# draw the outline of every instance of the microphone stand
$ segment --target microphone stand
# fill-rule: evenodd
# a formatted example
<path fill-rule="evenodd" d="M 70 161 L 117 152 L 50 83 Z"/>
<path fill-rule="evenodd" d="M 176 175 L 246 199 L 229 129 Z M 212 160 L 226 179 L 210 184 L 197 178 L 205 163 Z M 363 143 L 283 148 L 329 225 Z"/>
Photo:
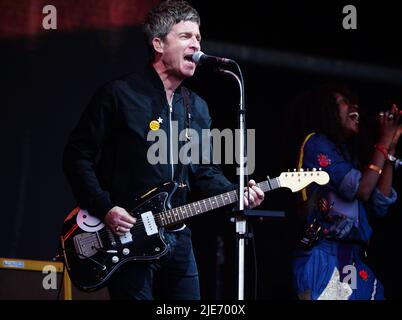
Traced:
<path fill-rule="evenodd" d="M 240 67 L 236 62 L 232 60 L 239 70 L 240 78 L 234 72 L 224 69 L 219 68 L 217 71 L 222 74 L 226 74 L 235 79 L 239 86 L 240 91 L 239 116 L 239 171 L 236 173 L 239 175 L 238 192 L 238 207 L 236 211 L 235 221 L 236 223 L 236 234 L 238 253 L 238 300 L 244 300 L 244 284 L 245 262 L 245 241 L 248 236 L 246 216 L 263 218 L 264 217 L 279 218 L 285 217 L 285 213 L 281 211 L 253 210 L 245 210 L 244 205 L 244 193 L 245 177 L 248 177 L 247 154 L 246 142 L 246 127 L 245 112 L 244 83 Z M 258 286 L 256 282 L 254 286 Z M 248 183 L 247 184 L 247 188 L 249 188 Z"/>
<path fill-rule="evenodd" d="M 239 177 L 238 190 L 238 213 L 235 218 L 236 226 L 236 236 L 238 244 L 238 300 L 244 300 L 244 293 L 245 249 L 245 241 L 247 229 L 247 222 L 244 214 L 244 185 L 245 169 L 247 169 L 245 141 L 246 136 L 245 131 L 246 126 L 245 119 L 244 89 L 243 78 L 240 79 L 234 72 L 224 69 L 219 69 L 219 72 L 230 76 L 235 79 L 239 86 L 240 92 L 239 115 L 239 169 L 238 173 Z M 240 67 L 235 63 L 239 71 L 241 76 Z"/>

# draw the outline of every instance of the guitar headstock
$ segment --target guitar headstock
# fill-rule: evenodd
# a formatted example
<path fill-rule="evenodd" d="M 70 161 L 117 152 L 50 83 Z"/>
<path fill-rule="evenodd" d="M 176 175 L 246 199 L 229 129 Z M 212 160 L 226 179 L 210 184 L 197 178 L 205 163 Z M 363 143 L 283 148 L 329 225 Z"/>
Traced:
<path fill-rule="evenodd" d="M 327 172 L 320 170 L 315 169 L 307 170 L 301 169 L 298 171 L 294 170 L 293 172 L 289 171 L 290 172 L 282 172 L 278 178 L 280 183 L 281 187 L 285 187 L 290 188 L 292 192 L 296 192 L 304 188 L 310 184 L 314 182 L 321 185 L 327 184 L 329 181 L 329 176 Z"/>

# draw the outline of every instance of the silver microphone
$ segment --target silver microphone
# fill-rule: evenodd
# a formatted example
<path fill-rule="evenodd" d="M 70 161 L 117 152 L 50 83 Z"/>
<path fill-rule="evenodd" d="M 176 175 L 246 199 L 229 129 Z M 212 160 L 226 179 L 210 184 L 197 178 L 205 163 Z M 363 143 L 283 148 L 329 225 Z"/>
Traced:
<path fill-rule="evenodd" d="M 227 65 L 232 64 L 235 62 L 233 60 L 226 58 L 218 57 L 204 54 L 202 51 L 196 51 L 192 56 L 192 60 L 198 65 L 206 64 L 219 65 Z"/>
<path fill-rule="evenodd" d="M 388 155 L 389 161 L 394 162 L 394 166 L 395 170 L 399 168 L 402 164 L 402 160 L 395 157 L 396 156 Z"/>

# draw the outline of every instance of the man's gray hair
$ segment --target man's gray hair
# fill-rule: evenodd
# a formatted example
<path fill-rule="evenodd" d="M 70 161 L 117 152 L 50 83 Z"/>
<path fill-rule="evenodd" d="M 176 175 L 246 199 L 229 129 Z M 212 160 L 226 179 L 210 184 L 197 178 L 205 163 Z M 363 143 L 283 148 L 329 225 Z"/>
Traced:
<path fill-rule="evenodd" d="M 197 23 L 200 27 L 200 17 L 197 11 L 185 1 L 181 0 L 168 0 L 162 2 L 156 7 L 149 12 L 143 24 L 143 29 L 147 43 L 151 48 L 153 38 L 157 37 L 163 40 L 171 30 L 174 25 L 182 21 L 191 21 Z"/>

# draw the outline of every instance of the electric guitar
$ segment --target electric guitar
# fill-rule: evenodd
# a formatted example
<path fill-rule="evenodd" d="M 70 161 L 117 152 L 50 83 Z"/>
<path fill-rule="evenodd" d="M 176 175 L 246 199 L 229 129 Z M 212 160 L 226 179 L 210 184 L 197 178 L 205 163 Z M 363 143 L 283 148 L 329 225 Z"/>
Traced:
<path fill-rule="evenodd" d="M 179 223 L 189 218 L 233 203 L 237 202 L 237 191 L 232 191 L 174 208 L 170 206 L 171 198 L 179 186 L 174 182 L 168 182 L 159 187 L 153 189 L 140 197 L 128 212 L 138 220 L 131 230 L 122 236 L 115 235 L 100 219 L 90 215 L 86 210 L 77 207 L 70 212 L 64 221 L 60 242 L 65 264 L 71 280 L 77 288 L 86 291 L 93 291 L 101 288 L 118 268 L 128 261 L 138 260 L 156 260 L 164 256 L 171 249 L 164 236 L 165 228 Z M 313 171 L 283 172 L 278 177 L 266 180 L 256 185 L 264 192 L 283 187 L 290 188 L 292 192 L 297 192 L 313 182 L 323 185 L 329 182 L 329 177 L 326 172 L 313 169 Z"/>

